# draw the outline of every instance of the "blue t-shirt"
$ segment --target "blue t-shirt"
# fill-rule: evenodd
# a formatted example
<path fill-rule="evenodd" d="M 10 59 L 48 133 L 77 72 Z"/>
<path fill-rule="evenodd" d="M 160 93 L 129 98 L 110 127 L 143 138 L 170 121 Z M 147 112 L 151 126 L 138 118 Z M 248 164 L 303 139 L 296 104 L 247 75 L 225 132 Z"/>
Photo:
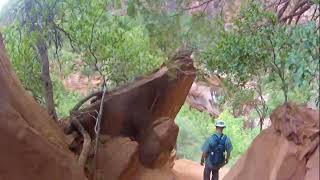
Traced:
<path fill-rule="evenodd" d="M 208 154 L 209 152 L 209 145 L 211 144 L 215 144 L 218 139 L 214 138 L 213 139 L 213 135 L 215 135 L 216 134 L 220 139 L 221 135 L 222 134 L 216 133 L 215 133 L 206 140 L 201 149 L 203 153 L 207 153 Z M 229 154 L 232 150 L 232 146 L 231 141 L 229 137 L 226 138 L 225 146 L 226 152 L 229 152 Z M 213 167 L 212 163 L 211 163 L 208 155 L 206 160 L 205 159 L 206 166 Z M 226 136 L 225 134 L 224 136 Z"/>

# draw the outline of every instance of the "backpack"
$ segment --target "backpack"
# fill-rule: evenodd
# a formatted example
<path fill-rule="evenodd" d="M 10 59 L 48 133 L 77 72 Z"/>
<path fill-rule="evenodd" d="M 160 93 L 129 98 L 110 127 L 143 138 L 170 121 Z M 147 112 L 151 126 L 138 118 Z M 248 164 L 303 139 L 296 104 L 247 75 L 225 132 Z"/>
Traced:
<path fill-rule="evenodd" d="M 211 163 L 214 167 L 217 167 L 221 165 L 225 162 L 225 155 L 224 153 L 226 149 L 225 150 L 225 145 L 227 137 L 228 136 L 226 136 L 222 134 L 220 138 L 215 134 L 212 137 L 215 143 L 209 145 L 209 159 Z"/>

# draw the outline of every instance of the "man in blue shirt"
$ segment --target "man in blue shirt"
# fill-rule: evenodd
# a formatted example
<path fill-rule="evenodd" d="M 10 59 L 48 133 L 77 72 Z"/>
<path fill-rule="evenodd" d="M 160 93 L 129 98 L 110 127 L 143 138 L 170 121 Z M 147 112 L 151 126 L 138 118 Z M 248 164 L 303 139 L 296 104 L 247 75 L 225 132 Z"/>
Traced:
<path fill-rule="evenodd" d="M 227 136 L 223 134 L 223 131 L 226 126 L 224 122 L 220 120 L 217 120 L 215 125 L 216 127 L 216 132 L 210 137 L 205 142 L 202 147 L 202 152 L 201 165 L 205 165 L 203 177 L 203 180 L 210 180 L 210 175 L 212 174 L 212 178 L 211 180 L 218 180 L 219 178 L 219 169 L 223 166 L 228 163 L 232 149 L 232 146 L 231 141 Z M 225 151 L 227 154 L 226 158 L 225 156 Z"/>

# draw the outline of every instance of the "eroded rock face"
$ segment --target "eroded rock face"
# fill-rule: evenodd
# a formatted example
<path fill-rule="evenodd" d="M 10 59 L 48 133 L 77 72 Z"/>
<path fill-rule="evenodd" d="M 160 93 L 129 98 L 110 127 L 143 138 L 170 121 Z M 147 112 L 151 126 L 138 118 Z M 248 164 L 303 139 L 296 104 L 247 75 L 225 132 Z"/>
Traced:
<path fill-rule="evenodd" d="M 159 118 L 160 122 L 156 122 L 150 130 L 145 133 L 147 134 L 146 138 L 141 141 L 139 153 L 139 156 L 142 163 L 143 164 L 147 167 L 151 168 L 160 167 L 164 166 L 167 162 L 170 157 L 170 153 L 174 148 L 176 144 L 179 129 L 172 119 L 171 119 L 163 118 L 165 119 L 160 119 Z"/>
<path fill-rule="evenodd" d="M 175 117 L 184 103 L 195 77 L 195 69 L 191 58 L 187 56 L 175 56 L 175 58 L 166 65 L 157 70 L 152 74 L 136 80 L 131 83 L 120 87 L 108 93 L 104 100 L 104 105 L 101 128 L 101 136 L 109 136 L 108 145 L 103 145 L 99 144 L 98 157 L 98 167 L 100 176 L 115 179 L 126 179 L 126 177 L 135 178 L 139 179 L 146 176 L 144 170 L 151 172 L 157 172 L 173 162 L 172 153 L 176 144 L 179 128 L 174 122 Z M 89 106 L 78 111 L 73 114 L 79 120 L 94 140 L 95 135 L 94 130 L 96 113 L 99 109 L 101 101 L 100 99 Z M 125 145 L 118 142 L 120 136 L 128 139 L 132 142 Z M 128 155 L 130 157 L 123 157 L 122 150 L 128 148 L 132 150 Z M 75 148 L 74 152 L 78 153 L 82 145 L 80 144 Z M 111 161 L 106 157 L 114 153 Z M 72 126 L 70 126 L 68 132 L 72 131 Z M 104 154 L 101 158 L 99 154 Z M 89 170 L 88 174 L 93 173 Z"/>
<path fill-rule="evenodd" d="M 46 112 L 24 89 L 15 75 L 12 70 L 2 42 L 1 33 L 0 36 L 0 179 L 5 180 L 84 180 L 86 179 L 82 170 L 77 166 L 75 156 L 68 150 L 66 141 L 64 139 L 64 134 L 49 116 Z"/>
<path fill-rule="evenodd" d="M 127 138 L 123 137 L 117 137 L 110 139 L 106 142 L 99 145 L 97 160 L 97 178 L 104 179 L 108 176 L 108 180 L 118 180 L 129 175 L 131 171 L 135 171 L 137 168 L 137 159 L 136 159 L 138 151 L 138 143 Z"/>
<path fill-rule="evenodd" d="M 253 142 L 249 149 L 247 151 L 225 177 L 224 180 L 254 180 L 258 177 L 262 180 L 280 180 L 284 179 L 297 180 L 318 180 L 319 178 L 319 111 L 313 110 L 306 107 L 293 104 L 289 104 L 278 107 L 271 115 L 272 126 L 263 131 Z"/>
<path fill-rule="evenodd" d="M 171 170 L 174 159 L 174 149 L 178 132 L 178 128 L 174 122 L 175 117 L 184 102 L 195 77 L 195 71 L 191 58 L 176 56 L 178 58 L 162 67 L 152 75 L 142 78 L 108 93 L 105 98 L 100 139 L 98 145 L 97 156 L 96 176 L 106 179 L 123 180 L 140 180 L 149 179 L 157 174 L 164 172 L 168 175 L 162 177 L 169 180 L 175 178 Z M 84 170 L 76 163 L 77 155 L 81 152 L 82 144 L 80 135 L 71 129 L 72 134 L 67 138 L 59 127 L 23 88 L 11 69 L 9 61 L 4 51 L 4 46 L 0 42 L 0 160 L 0 179 L 21 180 L 78 180 L 93 179 L 93 153 L 90 153 Z M 80 112 L 79 120 L 94 140 L 95 135 L 93 131 L 96 120 L 91 116 L 96 116 L 96 112 L 99 108 L 101 100 L 97 100 L 87 108 L 73 114 L 77 116 Z M 68 148 L 71 143 L 73 147 L 73 153 Z"/>
<path fill-rule="evenodd" d="M 213 80 L 210 80 L 214 83 L 195 82 L 193 83 L 188 95 L 186 101 L 189 106 L 198 110 L 201 112 L 206 112 L 210 114 L 210 115 L 214 117 L 218 117 L 220 115 L 220 111 L 218 105 L 218 99 L 221 87 L 218 86 L 220 85 L 215 85 Z"/>

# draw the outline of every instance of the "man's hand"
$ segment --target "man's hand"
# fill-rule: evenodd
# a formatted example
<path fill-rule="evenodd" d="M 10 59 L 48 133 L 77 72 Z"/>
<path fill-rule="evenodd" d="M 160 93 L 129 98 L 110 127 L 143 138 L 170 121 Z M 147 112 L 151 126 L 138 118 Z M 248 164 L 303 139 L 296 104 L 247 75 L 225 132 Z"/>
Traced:
<path fill-rule="evenodd" d="M 230 159 L 226 159 L 225 162 L 225 164 L 228 164 L 229 160 Z"/>
<path fill-rule="evenodd" d="M 225 163 L 227 164 L 229 161 L 229 157 L 230 159 L 231 152 L 227 152 L 227 155 Z"/>
<path fill-rule="evenodd" d="M 204 162 L 207 157 L 206 153 L 202 153 L 200 165 L 203 166 L 204 164 Z"/>

